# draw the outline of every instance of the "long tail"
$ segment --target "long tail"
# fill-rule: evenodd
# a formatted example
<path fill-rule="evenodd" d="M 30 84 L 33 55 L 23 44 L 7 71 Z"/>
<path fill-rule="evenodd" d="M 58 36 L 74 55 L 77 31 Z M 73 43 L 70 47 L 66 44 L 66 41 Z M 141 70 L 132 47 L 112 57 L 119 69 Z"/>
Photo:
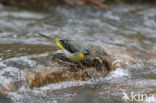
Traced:
<path fill-rule="evenodd" d="M 53 38 L 46 36 L 40 33 L 37 35 L 39 35 L 45 38 L 50 41 L 55 43 L 62 49 L 64 49 L 63 45 L 59 42 L 60 41 Z"/>
<path fill-rule="evenodd" d="M 47 39 L 48 40 L 54 42 L 55 44 L 57 40 L 56 40 L 52 38 L 47 36 L 40 33 L 37 35 L 39 35 Z"/>

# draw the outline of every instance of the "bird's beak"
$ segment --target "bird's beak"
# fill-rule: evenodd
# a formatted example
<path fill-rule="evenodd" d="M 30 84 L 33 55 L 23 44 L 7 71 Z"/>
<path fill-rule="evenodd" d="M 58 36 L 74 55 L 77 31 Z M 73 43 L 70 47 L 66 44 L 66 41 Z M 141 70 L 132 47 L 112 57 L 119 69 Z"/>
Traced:
<path fill-rule="evenodd" d="M 82 53 L 86 56 L 91 55 L 91 53 L 89 52 L 84 52 Z"/>

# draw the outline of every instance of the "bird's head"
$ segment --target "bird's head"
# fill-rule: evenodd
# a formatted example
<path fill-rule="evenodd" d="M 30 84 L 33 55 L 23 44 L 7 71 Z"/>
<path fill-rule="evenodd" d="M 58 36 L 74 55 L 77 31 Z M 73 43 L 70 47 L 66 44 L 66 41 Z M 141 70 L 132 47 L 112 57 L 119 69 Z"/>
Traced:
<path fill-rule="evenodd" d="M 82 50 L 82 52 L 84 55 L 85 56 L 91 55 L 91 52 L 89 48 L 85 48 L 87 49 Z"/>

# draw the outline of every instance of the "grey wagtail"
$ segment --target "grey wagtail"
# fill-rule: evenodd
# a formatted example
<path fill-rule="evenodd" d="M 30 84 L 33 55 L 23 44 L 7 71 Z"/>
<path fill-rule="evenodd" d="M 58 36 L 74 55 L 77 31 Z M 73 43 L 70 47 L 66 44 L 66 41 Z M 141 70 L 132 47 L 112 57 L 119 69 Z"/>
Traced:
<path fill-rule="evenodd" d="M 65 57 L 72 61 L 76 62 L 84 60 L 88 55 L 91 55 L 90 49 L 87 47 L 86 48 L 82 42 L 82 46 L 80 43 L 80 42 L 72 40 L 57 40 L 53 38 L 49 37 L 39 33 L 40 36 L 44 37 L 54 43 L 56 43 L 59 48 L 62 49 L 62 50 L 65 55 Z"/>

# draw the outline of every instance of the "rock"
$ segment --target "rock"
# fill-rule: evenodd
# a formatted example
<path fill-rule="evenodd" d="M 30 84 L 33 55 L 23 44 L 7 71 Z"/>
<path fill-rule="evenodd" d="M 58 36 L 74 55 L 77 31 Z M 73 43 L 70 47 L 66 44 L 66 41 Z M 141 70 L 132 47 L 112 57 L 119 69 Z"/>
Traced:
<path fill-rule="evenodd" d="M 97 79 L 101 77 L 105 77 L 112 69 L 113 71 L 112 60 L 113 62 L 113 57 L 105 52 L 105 50 L 99 46 L 94 46 L 90 45 L 90 48 L 92 52 L 91 55 L 86 58 L 86 60 L 79 62 L 72 62 L 67 59 L 63 54 L 59 53 L 57 53 L 53 55 L 49 55 L 48 57 L 51 57 L 51 62 L 50 66 L 42 68 L 39 70 L 34 72 L 30 72 L 26 73 L 26 75 L 25 80 L 22 80 L 7 84 L 0 84 L 0 93 L 6 95 L 10 92 L 18 90 L 22 85 L 26 83 L 32 90 L 35 86 L 37 88 L 50 84 L 52 84 L 65 81 L 86 81 L 90 79 Z"/>
<path fill-rule="evenodd" d="M 31 7 L 29 6 L 34 7 L 44 7 L 48 8 L 52 6 L 62 5 L 66 4 L 67 5 L 71 5 L 73 6 L 80 5 L 78 6 L 83 5 L 87 5 L 89 4 L 98 6 L 102 8 L 108 8 L 108 7 L 105 3 L 104 5 L 105 0 L 45 0 L 47 1 L 43 0 L 19 0 L 21 1 L 17 0 L 0 0 L 0 3 L 10 5 L 23 6 L 27 7 L 27 6 Z"/>
<path fill-rule="evenodd" d="M 92 78 L 97 78 L 106 76 L 107 72 L 108 74 L 110 70 L 112 70 L 110 58 L 104 50 L 103 48 L 96 46 L 91 46 L 92 51 L 93 51 L 91 56 L 87 57 L 87 59 L 83 61 L 79 62 L 70 62 L 63 54 L 59 53 L 55 54 L 52 58 L 53 61 L 55 61 L 55 63 L 53 63 L 52 62 L 51 67 L 46 67 L 38 71 L 34 72 L 30 72 L 26 74 L 26 81 L 30 88 L 39 87 L 49 84 L 51 84 L 64 81 L 86 81 Z M 98 57 L 101 61 L 95 58 Z"/>
<path fill-rule="evenodd" d="M 10 83 L 4 83 L 0 84 L 0 94 L 5 95 L 6 95 L 11 92 L 18 90 L 25 82 L 24 80 L 20 80 L 22 81 L 18 81 Z"/>

